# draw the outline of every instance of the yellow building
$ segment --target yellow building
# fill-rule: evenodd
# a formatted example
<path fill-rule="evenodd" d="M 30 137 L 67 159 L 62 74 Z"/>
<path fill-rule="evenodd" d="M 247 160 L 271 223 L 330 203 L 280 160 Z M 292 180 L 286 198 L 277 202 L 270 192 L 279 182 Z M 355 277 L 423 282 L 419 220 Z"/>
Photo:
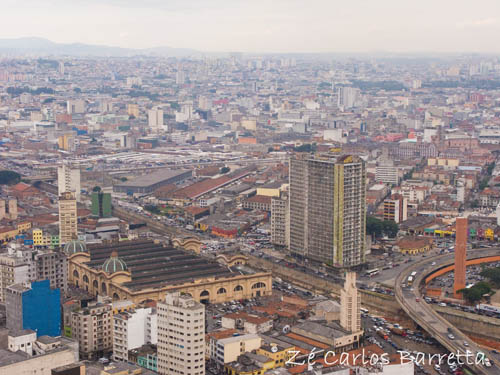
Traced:
<path fill-rule="evenodd" d="M 46 246 L 46 243 L 43 235 L 43 231 L 40 229 L 34 229 L 32 233 L 33 239 L 33 245 L 36 246 Z"/>
<path fill-rule="evenodd" d="M 246 353 L 239 357 L 237 361 L 231 362 L 224 366 L 224 374 L 231 375 L 262 375 L 266 373 L 266 372 L 275 368 L 275 362 L 271 359 L 263 355 L 259 354 L 250 353 Z"/>
<path fill-rule="evenodd" d="M 257 195 L 267 196 L 272 197 L 279 197 L 282 185 L 282 183 L 280 182 L 273 182 L 268 184 L 267 184 L 257 188 L 256 196 Z"/>
<path fill-rule="evenodd" d="M 295 350 L 295 346 L 289 344 L 281 341 L 278 342 L 271 342 L 268 344 L 262 345 L 255 353 L 263 355 L 274 361 L 274 367 L 281 367 L 285 366 L 286 362 L 292 357 Z"/>
<path fill-rule="evenodd" d="M 427 161 L 428 166 L 436 166 L 451 169 L 456 169 L 459 165 L 459 159 L 451 158 L 428 158 Z"/>
<path fill-rule="evenodd" d="M 487 228 L 484 233 L 485 238 L 492 241 L 494 240 L 494 230 L 490 228 Z"/>
<path fill-rule="evenodd" d="M 127 113 L 129 116 L 133 116 L 136 118 L 140 117 L 139 116 L 139 106 L 136 104 L 128 104 L 127 107 Z"/>
<path fill-rule="evenodd" d="M 74 140 L 74 138 L 72 134 L 65 134 L 63 135 L 58 137 L 58 145 L 59 149 L 65 150 L 67 151 L 71 150 L 72 146 L 71 145 Z"/>

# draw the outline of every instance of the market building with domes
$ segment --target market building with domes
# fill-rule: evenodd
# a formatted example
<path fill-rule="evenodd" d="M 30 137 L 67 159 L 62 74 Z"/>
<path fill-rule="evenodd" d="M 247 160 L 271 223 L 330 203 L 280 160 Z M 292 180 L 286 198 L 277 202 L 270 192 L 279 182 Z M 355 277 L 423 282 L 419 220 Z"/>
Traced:
<path fill-rule="evenodd" d="M 165 298 L 167 292 L 178 291 L 191 295 L 194 299 L 201 302 L 220 303 L 235 300 L 271 295 L 272 291 L 272 278 L 270 272 L 256 272 L 240 265 L 231 267 L 211 259 L 198 255 L 195 251 L 167 245 L 151 240 L 136 240 L 86 246 L 78 241 L 71 241 L 66 244 L 64 250 L 68 256 L 68 282 L 95 296 L 102 295 L 111 297 L 115 300 L 128 300 L 139 303 L 149 299 L 158 300 Z"/>

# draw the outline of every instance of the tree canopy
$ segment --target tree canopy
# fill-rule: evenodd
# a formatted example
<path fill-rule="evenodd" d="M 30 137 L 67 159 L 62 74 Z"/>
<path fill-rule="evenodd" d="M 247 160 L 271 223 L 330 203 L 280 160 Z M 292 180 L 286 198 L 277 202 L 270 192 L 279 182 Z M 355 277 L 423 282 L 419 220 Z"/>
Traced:
<path fill-rule="evenodd" d="M 5 170 L 1 170 L 3 171 L 0 171 L 0 185 L 9 185 L 16 184 L 20 182 L 21 178 L 20 174 L 14 171 Z"/>
<path fill-rule="evenodd" d="M 372 216 L 367 216 L 366 221 L 366 230 L 367 234 L 371 235 L 376 238 L 379 238 L 385 235 L 392 238 L 396 236 L 399 230 L 399 227 L 397 223 L 393 221 L 384 221 Z"/>
<path fill-rule="evenodd" d="M 500 288 L 500 267 L 497 267 L 493 268 L 489 268 L 485 269 L 480 272 L 480 275 L 489 280 L 494 287 L 499 288 Z"/>
<path fill-rule="evenodd" d="M 473 286 L 469 288 L 465 288 L 460 290 L 459 291 L 467 302 L 471 304 L 478 302 L 482 299 L 485 294 L 489 294 L 492 290 L 490 285 L 486 282 L 478 282 Z"/>

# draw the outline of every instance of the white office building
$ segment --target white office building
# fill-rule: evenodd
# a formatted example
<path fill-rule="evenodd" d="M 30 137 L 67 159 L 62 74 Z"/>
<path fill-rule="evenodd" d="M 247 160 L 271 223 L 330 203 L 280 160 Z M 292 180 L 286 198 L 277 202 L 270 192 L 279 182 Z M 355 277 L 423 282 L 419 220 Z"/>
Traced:
<path fill-rule="evenodd" d="M 80 202 L 81 184 L 80 179 L 80 169 L 70 165 L 64 164 L 58 167 L 58 194 L 59 196 L 66 192 L 70 192 L 74 193 L 76 198 L 77 202 Z"/>
<path fill-rule="evenodd" d="M 113 358 L 117 361 L 128 361 L 128 354 L 129 350 L 141 347 L 146 344 L 157 344 L 157 320 L 156 309 L 150 307 L 148 308 L 141 308 L 130 311 L 122 312 L 114 315 L 113 320 Z"/>

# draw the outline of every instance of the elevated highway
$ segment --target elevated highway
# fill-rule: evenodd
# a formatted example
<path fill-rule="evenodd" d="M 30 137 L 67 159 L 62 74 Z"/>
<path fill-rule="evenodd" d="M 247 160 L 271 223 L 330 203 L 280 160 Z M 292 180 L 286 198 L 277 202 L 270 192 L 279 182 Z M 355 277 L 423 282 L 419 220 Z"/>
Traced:
<path fill-rule="evenodd" d="M 477 374 L 492 375 L 496 375 L 500 374 L 500 368 L 496 362 L 490 368 L 480 361 L 476 364 L 476 357 L 478 352 L 486 352 L 473 342 L 456 327 L 451 324 L 437 313 L 430 305 L 426 303 L 420 290 L 420 286 L 428 276 L 438 271 L 444 267 L 448 267 L 454 263 L 454 253 L 425 258 L 413 264 L 409 267 L 403 270 L 396 279 L 395 290 L 396 299 L 401 307 L 413 320 L 438 341 L 448 350 L 456 355 L 459 352 L 462 356 L 462 361 L 466 361 L 465 355 L 468 351 L 473 353 L 469 361 L 475 363 L 466 366 Z M 467 258 L 468 262 L 483 258 L 485 262 L 489 262 L 494 257 L 500 255 L 500 248 L 493 248 L 491 249 L 481 249 L 468 251 Z M 403 286 L 412 272 L 417 272 L 413 286 Z M 449 337 L 450 333 L 454 336 L 454 340 Z M 487 357 L 489 353 L 485 353 Z"/>

